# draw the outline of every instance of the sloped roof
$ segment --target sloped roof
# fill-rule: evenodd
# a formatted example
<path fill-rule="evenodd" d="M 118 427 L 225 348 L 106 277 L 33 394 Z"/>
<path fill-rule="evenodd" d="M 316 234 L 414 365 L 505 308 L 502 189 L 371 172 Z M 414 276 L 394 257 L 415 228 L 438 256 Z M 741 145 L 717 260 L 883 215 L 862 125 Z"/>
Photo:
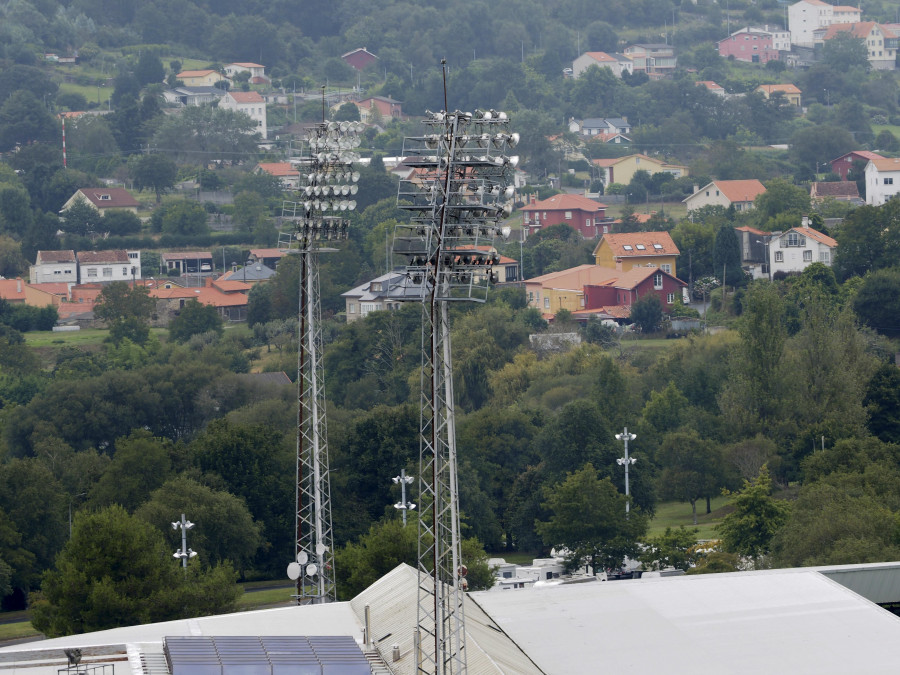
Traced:
<path fill-rule="evenodd" d="M 702 86 L 709 90 L 713 91 L 724 90 L 724 88 L 713 81 L 696 81 L 695 84 L 697 86 Z"/>
<path fill-rule="evenodd" d="M 823 36 L 823 40 L 829 40 L 841 33 L 849 33 L 854 37 L 861 39 L 867 38 L 875 27 L 879 28 L 884 36 L 891 38 L 897 37 L 892 31 L 876 22 L 870 21 L 865 22 L 849 23 L 842 23 L 832 24 L 827 27 Z"/>
<path fill-rule="evenodd" d="M 885 159 L 882 155 L 874 152 L 863 150 L 856 150 L 844 154 L 830 161 L 831 164 L 851 155 L 862 157 L 862 158 L 871 160 L 874 159 Z"/>
<path fill-rule="evenodd" d="M 870 162 L 878 172 L 886 171 L 900 171 L 900 158 L 889 158 L 879 157 L 870 159 Z"/>
<path fill-rule="evenodd" d="M 787 83 L 789 84 L 765 84 L 757 86 L 757 91 L 762 91 L 770 95 L 774 93 L 793 94 L 802 94 L 802 91 L 793 84 Z"/>
<path fill-rule="evenodd" d="M 207 251 L 190 251 L 186 252 L 169 252 L 161 254 L 161 260 L 164 262 L 171 260 L 193 260 L 212 259 L 212 254 Z"/>
<path fill-rule="evenodd" d="M 149 293 L 151 297 L 167 300 L 175 299 L 196 300 L 202 304 L 211 305 L 216 307 L 237 306 L 247 306 L 249 297 L 243 293 L 225 293 L 214 287 L 184 288 L 175 287 L 170 289 L 162 288 L 150 289 Z"/>
<path fill-rule="evenodd" d="M 611 56 L 607 53 L 599 51 L 594 52 L 586 52 L 585 55 L 588 56 L 597 61 L 606 63 L 611 62 L 619 62 L 615 57 Z"/>
<path fill-rule="evenodd" d="M 753 202 L 758 195 L 767 192 L 765 187 L 758 179 L 747 179 L 745 180 L 719 180 L 713 181 L 702 187 L 691 195 L 683 200 L 685 202 L 713 186 L 732 203 L 741 202 Z"/>
<path fill-rule="evenodd" d="M 831 248 L 836 248 L 837 244 L 836 240 L 818 231 L 808 227 L 801 227 L 803 226 L 789 229 L 779 235 L 774 235 L 772 241 L 774 242 L 781 239 L 791 232 L 795 232 L 803 236 L 807 237 Z"/>
<path fill-rule="evenodd" d="M 264 103 L 265 99 L 256 91 L 244 92 L 238 92 L 230 91 L 226 94 L 231 97 L 236 103 Z"/>
<path fill-rule="evenodd" d="M 217 71 L 210 69 L 204 69 L 202 70 L 188 70 L 180 72 L 176 75 L 176 79 L 192 78 L 197 77 L 204 77 L 208 75 L 213 73 L 218 74 Z"/>
<path fill-rule="evenodd" d="M 248 284 L 238 280 L 231 280 L 221 278 L 213 281 L 213 286 L 223 292 L 228 293 L 241 292 L 246 293 L 251 290 L 251 286 Z"/>
<path fill-rule="evenodd" d="M 265 66 L 256 63 L 246 62 L 234 62 L 227 65 L 230 65 L 248 68 L 264 68 Z"/>
<path fill-rule="evenodd" d="M 580 195 L 562 193 L 537 202 L 533 204 L 529 204 L 522 208 L 523 211 L 556 210 L 579 210 L 594 213 L 605 209 L 606 205 Z"/>
<path fill-rule="evenodd" d="M 820 197 L 826 197 L 824 196 L 851 198 L 855 199 L 860 197 L 857 185 L 855 181 L 832 181 L 828 182 L 814 182 L 811 188 L 811 192 Z"/>
<path fill-rule="evenodd" d="M 772 233 L 764 231 L 748 226 L 741 226 L 733 228 L 737 231 L 741 231 L 750 233 L 759 236 L 767 236 Z"/>
<path fill-rule="evenodd" d="M 611 233 L 603 234 L 594 250 L 595 254 L 605 242 L 615 257 L 636 257 L 681 255 L 677 247 L 668 232 L 635 232 L 633 233 Z"/>
<path fill-rule="evenodd" d="M 250 255 L 254 255 L 258 258 L 279 258 L 287 256 L 288 252 L 284 249 L 274 248 L 256 248 L 249 250 Z"/>
<path fill-rule="evenodd" d="M 277 177 L 284 177 L 299 176 L 300 174 L 298 169 L 288 162 L 273 162 L 271 163 L 261 163 L 257 164 L 257 168 L 264 172 Z"/>
<path fill-rule="evenodd" d="M 57 250 L 51 251 L 39 250 L 36 255 L 36 264 L 47 264 L 70 263 L 74 263 L 76 260 L 74 250 Z"/>
<path fill-rule="evenodd" d="M 80 251 L 77 256 L 80 265 L 99 264 L 130 264 L 130 260 L 125 250 L 109 250 L 105 251 Z"/>
<path fill-rule="evenodd" d="M 275 275 L 275 271 L 260 262 L 254 262 L 243 267 L 226 273 L 220 277 L 220 280 L 228 281 L 232 280 L 237 281 L 265 281 Z"/>
<path fill-rule="evenodd" d="M 547 274 L 525 280 L 526 284 L 538 283 L 545 286 L 561 288 L 583 288 L 584 285 L 597 284 L 618 276 L 620 272 L 614 269 L 591 264 L 585 264 L 576 267 Z"/>
<path fill-rule="evenodd" d="M 96 188 L 81 188 L 77 191 L 83 196 L 93 205 L 99 209 L 106 208 L 135 208 L 140 205 L 135 198 L 126 190 L 120 187 L 100 187 Z"/>

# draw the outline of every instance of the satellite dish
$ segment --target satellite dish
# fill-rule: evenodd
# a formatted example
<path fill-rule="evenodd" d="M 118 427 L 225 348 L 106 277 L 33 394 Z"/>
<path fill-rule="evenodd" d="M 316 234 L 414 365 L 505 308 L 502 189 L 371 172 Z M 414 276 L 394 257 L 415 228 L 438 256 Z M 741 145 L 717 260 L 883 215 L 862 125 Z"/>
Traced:
<path fill-rule="evenodd" d="M 290 562 L 287 567 L 287 574 L 288 578 L 292 580 L 296 580 L 300 577 L 302 569 L 300 564 L 294 562 Z"/>
<path fill-rule="evenodd" d="M 302 551 L 297 554 L 296 558 L 298 564 L 302 565 L 306 564 L 308 560 L 308 554 L 304 551 Z"/>
<path fill-rule="evenodd" d="M 316 552 L 317 555 L 320 556 L 324 555 L 327 550 L 327 546 L 322 543 L 318 543 L 315 548 Z"/>
<path fill-rule="evenodd" d="M 318 573 L 318 569 L 317 565 L 313 563 L 314 564 L 309 564 L 306 568 L 306 574 L 309 576 L 314 576 Z"/>

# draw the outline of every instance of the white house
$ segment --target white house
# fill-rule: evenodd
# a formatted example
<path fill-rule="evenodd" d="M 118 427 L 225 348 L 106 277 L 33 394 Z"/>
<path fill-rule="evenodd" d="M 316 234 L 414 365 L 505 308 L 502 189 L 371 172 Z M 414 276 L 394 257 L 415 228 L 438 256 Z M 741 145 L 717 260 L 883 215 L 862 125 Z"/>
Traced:
<path fill-rule="evenodd" d="M 398 310 L 401 302 L 405 298 L 404 281 L 406 276 L 405 272 L 392 272 L 376 278 L 342 294 L 345 300 L 346 321 L 349 323 L 365 317 L 370 312 L 385 310 Z"/>
<path fill-rule="evenodd" d="M 29 283 L 33 284 L 40 283 L 68 282 L 77 283 L 77 261 L 73 250 L 57 250 L 53 251 L 38 251 L 36 255 L 36 263 L 29 269 Z"/>
<path fill-rule="evenodd" d="M 747 180 L 720 180 L 714 181 L 701 188 L 696 188 L 692 195 L 683 200 L 686 205 L 688 212 L 707 206 L 720 206 L 727 208 L 733 205 L 737 211 L 743 211 L 753 208 L 755 199 L 760 194 L 764 193 L 766 189 L 760 181 L 755 179 Z"/>
<path fill-rule="evenodd" d="M 121 281 L 129 281 L 141 279 L 140 258 L 138 251 L 130 252 L 123 250 L 110 250 L 106 251 L 83 251 L 78 253 L 78 282 L 83 283 Z"/>
<path fill-rule="evenodd" d="M 811 47 L 815 45 L 814 31 L 839 23 L 855 23 L 861 21 L 861 10 L 855 7 L 847 6 L 834 6 L 820 0 L 801 0 L 789 7 L 788 12 L 789 29 L 791 34 L 791 44 Z"/>
<path fill-rule="evenodd" d="M 263 139 L 267 139 L 266 106 L 265 99 L 256 91 L 242 92 L 229 91 L 220 101 L 219 106 L 221 108 L 232 110 L 246 114 L 257 123 L 257 127 L 254 131 L 259 133 Z"/>
<path fill-rule="evenodd" d="M 224 70 L 229 78 L 234 78 L 238 73 L 247 72 L 250 74 L 250 82 L 254 84 L 261 83 L 265 83 L 269 81 L 265 74 L 265 66 L 256 63 L 244 62 L 236 62 L 224 66 Z"/>
<path fill-rule="evenodd" d="M 870 159 L 866 166 L 865 173 L 866 195 L 866 203 L 875 206 L 883 205 L 888 200 L 900 192 L 900 158 L 879 158 Z"/>
<path fill-rule="evenodd" d="M 834 239 L 818 231 L 808 227 L 808 219 L 804 217 L 802 226 L 779 233 L 773 233 L 769 241 L 768 253 L 770 258 L 770 269 L 773 276 L 779 272 L 800 272 L 813 263 L 820 262 L 828 266 L 832 264 L 837 243 Z"/>
<path fill-rule="evenodd" d="M 573 60 L 573 76 L 577 78 L 582 74 L 590 67 L 595 65 L 602 68 L 604 67 L 609 68 L 616 77 L 621 77 L 622 73 L 626 71 L 630 74 L 634 71 L 634 64 L 632 60 L 623 55 L 611 55 L 604 52 L 587 52 Z"/>

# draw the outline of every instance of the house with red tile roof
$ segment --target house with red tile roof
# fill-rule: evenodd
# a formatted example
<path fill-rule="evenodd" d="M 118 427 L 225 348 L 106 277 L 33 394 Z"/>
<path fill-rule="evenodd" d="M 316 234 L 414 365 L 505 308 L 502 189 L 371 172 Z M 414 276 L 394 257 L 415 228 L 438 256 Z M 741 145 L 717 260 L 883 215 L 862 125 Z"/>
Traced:
<path fill-rule="evenodd" d="M 300 173 L 298 169 L 289 162 L 268 162 L 266 163 L 258 163 L 254 170 L 257 173 L 264 173 L 279 178 L 279 179 L 284 190 L 298 190 L 300 183 Z"/>
<path fill-rule="evenodd" d="M 109 250 L 105 251 L 82 251 L 77 254 L 78 266 L 78 283 L 90 283 L 94 282 L 103 283 L 115 281 L 133 281 L 140 278 L 141 274 L 139 263 L 135 264 L 128 251 L 124 250 Z"/>
<path fill-rule="evenodd" d="M 628 318 L 632 303 L 650 293 L 659 296 L 664 311 L 679 299 L 686 284 L 671 274 L 656 267 L 636 267 L 624 270 L 596 265 L 582 265 L 577 267 L 525 280 L 526 296 L 529 306 L 539 309 L 545 319 L 550 319 L 563 308 L 575 314 L 591 312 L 603 318 Z"/>
<path fill-rule="evenodd" d="M 223 69 L 229 78 L 233 78 L 240 73 L 245 72 L 250 74 L 249 82 L 252 84 L 266 84 L 271 81 L 265 74 L 265 66 L 256 63 L 248 62 L 236 62 L 225 65 Z"/>
<path fill-rule="evenodd" d="M 157 300 L 157 314 L 170 320 L 189 302 L 193 300 L 208 305 L 214 306 L 225 321 L 246 321 L 250 285 L 235 281 L 217 282 L 207 277 L 205 286 L 197 288 L 186 288 L 171 284 L 163 284 L 149 290 L 149 295 Z"/>
<path fill-rule="evenodd" d="M 256 248 L 249 250 L 249 255 L 248 260 L 254 263 L 259 262 L 274 270 L 282 258 L 289 255 L 288 250 L 277 248 Z"/>
<path fill-rule="evenodd" d="M 873 70 L 895 70 L 898 44 L 898 35 L 887 27 L 872 21 L 867 22 L 845 23 L 834 23 L 813 32 L 814 38 L 817 42 L 825 42 L 843 34 L 848 34 L 862 41 L 866 47 L 869 64 Z"/>
<path fill-rule="evenodd" d="M 801 107 L 802 91 L 793 84 L 764 84 L 758 86 L 754 91 L 762 94 L 767 100 L 778 94 L 782 95 L 789 104 Z"/>
<path fill-rule="evenodd" d="M 676 259 L 681 254 L 668 232 L 635 232 L 631 233 L 611 233 L 603 234 L 593 253 L 597 266 L 623 271 L 628 271 L 636 267 L 651 267 L 658 268 L 672 275 L 676 275 Z"/>
<path fill-rule="evenodd" d="M 77 283 L 77 262 L 74 250 L 61 250 L 59 251 L 38 251 L 36 255 L 36 263 L 29 268 L 29 280 L 31 284 L 41 283 L 64 282 Z"/>
<path fill-rule="evenodd" d="M 854 162 L 859 162 L 863 169 L 868 162 L 873 159 L 885 159 L 882 155 L 874 152 L 862 150 L 856 150 L 844 154 L 830 161 L 831 171 L 839 176 L 843 182 L 848 180 L 848 174 L 852 167 Z"/>
<path fill-rule="evenodd" d="M 129 211 L 133 213 L 137 212 L 139 205 L 138 201 L 124 188 L 118 187 L 100 187 L 96 188 L 80 188 L 65 202 L 60 211 L 61 213 L 66 211 L 77 201 L 82 201 L 93 207 L 102 214 L 111 211 Z"/>
<path fill-rule="evenodd" d="M 837 244 L 836 240 L 818 231 L 808 227 L 808 218 L 804 216 L 801 226 L 773 235 L 769 243 L 769 259 L 772 274 L 801 272 L 807 267 L 815 262 L 820 262 L 828 266 L 832 264 Z"/>
<path fill-rule="evenodd" d="M 533 233 L 544 227 L 559 224 L 567 224 L 587 238 L 596 238 L 602 231 L 602 223 L 605 219 L 605 213 L 606 205 L 580 195 L 561 193 L 540 201 L 533 201 L 521 209 L 523 214 L 523 224 L 528 234 Z"/>
<path fill-rule="evenodd" d="M 59 306 L 63 300 L 57 295 L 48 291 L 28 284 L 22 279 L 18 277 L 14 279 L 0 279 L 0 298 L 11 304 L 21 304 L 36 307 Z"/>
<path fill-rule="evenodd" d="M 720 96 L 725 97 L 727 94 L 726 90 L 720 85 L 719 85 L 713 81 L 696 81 L 694 85 L 703 87 L 712 93 Z"/>
<path fill-rule="evenodd" d="M 237 91 L 228 91 L 219 101 L 220 108 L 241 112 L 247 115 L 256 122 L 256 128 L 249 133 L 259 133 L 263 139 L 267 139 L 267 119 L 265 99 L 256 91 L 243 92 Z"/>
<path fill-rule="evenodd" d="M 593 159 L 592 163 L 599 171 L 599 177 L 605 186 L 615 183 L 626 185 L 630 182 L 637 171 L 645 171 L 651 175 L 658 173 L 668 173 L 677 178 L 689 175 L 689 168 L 682 165 L 676 165 L 642 154 L 638 153 L 616 158 Z"/>
<path fill-rule="evenodd" d="M 791 43 L 811 48 L 815 45 L 815 32 L 834 24 L 858 22 L 861 18 L 861 11 L 858 7 L 842 6 L 834 6 L 820 0 L 801 0 L 790 5 L 788 12 L 789 23 L 788 28 L 791 34 Z"/>
<path fill-rule="evenodd" d="M 573 61 L 573 76 L 576 78 L 582 75 L 586 70 L 592 66 L 596 66 L 602 68 L 609 68 L 616 77 L 621 77 L 623 72 L 633 73 L 634 67 L 634 62 L 624 55 L 611 55 L 604 52 L 597 51 L 593 52 L 585 52 Z"/>
<path fill-rule="evenodd" d="M 812 182 L 810 189 L 810 198 L 812 203 L 816 204 L 829 199 L 834 200 L 862 204 L 863 202 L 859 194 L 858 187 L 855 181 L 831 181 L 829 182 Z"/>
<path fill-rule="evenodd" d="M 372 123 L 375 117 L 379 117 L 383 120 L 400 119 L 404 119 L 401 102 L 386 96 L 370 96 L 359 101 L 353 102 L 359 109 L 360 115 L 360 120 L 364 123 Z"/>
<path fill-rule="evenodd" d="M 775 47 L 772 34 L 767 31 L 754 30 L 749 28 L 734 33 L 717 42 L 718 52 L 721 57 L 751 63 L 766 63 L 772 60 L 780 60 L 780 51 Z"/>
<path fill-rule="evenodd" d="M 686 205 L 688 212 L 707 206 L 721 206 L 727 208 L 733 205 L 737 211 L 743 211 L 753 208 L 756 197 L 766 191 L 765 187 L 758 179 L 749 179 L 745 180 L 716 180 L 697 190 L 690 196 L 683 200 Z"/>

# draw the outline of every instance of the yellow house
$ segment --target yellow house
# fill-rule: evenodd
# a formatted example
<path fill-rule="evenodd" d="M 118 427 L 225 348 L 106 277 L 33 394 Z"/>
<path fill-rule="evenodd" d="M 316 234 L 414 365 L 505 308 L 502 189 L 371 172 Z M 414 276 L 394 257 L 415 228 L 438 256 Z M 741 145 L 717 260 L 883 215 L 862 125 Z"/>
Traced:
<path fill-rule="evenodd" d="M 216 82 L 227 80 L 227 77 L 216 71 L 211 69 L 205 69 L 203 70 L 189 70 L 183 71 L 177 74 L 176 79 L 183 81 L 185 85 L 189 87 L 194 86 L 214 86 Z"/>
<path fill-rule="evenodd" d="M 593 253 L 596 265 L 625 272 L 635 267 L 657 267 L 674 276 L 676 275 L 676 260 L 680 253 L 668 232 L 636 232 L 634 233 L 603 234 Z"/>
<path fill-rule="evenodd" d="M 584 309 L 584 286 L 603 283 L 619 275 L 616 270 L 588 264 L 569 269 L 551 273 L 525 280 L 526 297 L 529 306 L 539 309 L 544 315 L 555 315 L 561 308 L 573 312 Z"/>
<path fill-rule="evenodd" d="M 689 169 L 685 166 L 672 164 L 641 154 L 634 154 L 623 157 L 607 159 L 596 159 L 592 162 L 600 171 L 600 180 L 607 186 L 613 183 L 626 184 L 630 183 L 635 173 L 640 170 L 646 171 L 651 175 L 662 172 L 669 173 L 678 178 L 689 175 Z"/>
<path fill-rule="evenodd" d="M 767 100 L 777 93 L 782 94 L 787 102 L 792 105 L 799 107 L 801 106 L 802 91 L 793 84 L 769 84 L 765 85 L 759 85 L 755 91 L 762 93 Z"/>

